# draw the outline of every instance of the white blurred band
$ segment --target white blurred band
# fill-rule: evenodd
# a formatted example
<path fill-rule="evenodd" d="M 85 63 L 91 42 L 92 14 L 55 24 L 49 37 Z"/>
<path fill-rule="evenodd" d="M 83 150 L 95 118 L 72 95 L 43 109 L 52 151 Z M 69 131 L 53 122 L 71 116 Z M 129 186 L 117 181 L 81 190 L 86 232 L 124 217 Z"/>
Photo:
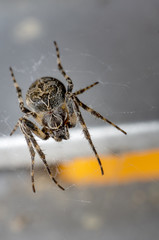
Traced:
<path fill-rule="evenodd" d="M 119 126 L 126 131 L 128 135 L 125 135 L 111 126 L 107 127 L 91 128 L 89 130 L 94 144 L 99 154 L 100 155 L 105 154 L 109 154 L 113 153 L 118 154 L 123 152 L 143 150 L 144 149 L 159 148 L 159 122 L 144 122 L 146 123 L 125 124 Z M 88 143 L 83 134 L 81 129 L 70 129 L 70 140 L 64 141 L 60 143 L 56 142 L 52 139 L 45 141 L 40 140 L 36 138 L 41 148 L 46 155 L 46 159 L 50 162 L 54 163 L 58 161 L 67 161 L 73 159 L 74 157 L 89 156 L 91 155 L 94 156 Z M 4 168 L 23 167 L 30 165 L 30 155 L 29 150 L 26 143 L 23 134 L 9 137 L 0 137 L 0 169 Z M 36 164 L 40 164 L 42 162 L 36 153 Z"/>

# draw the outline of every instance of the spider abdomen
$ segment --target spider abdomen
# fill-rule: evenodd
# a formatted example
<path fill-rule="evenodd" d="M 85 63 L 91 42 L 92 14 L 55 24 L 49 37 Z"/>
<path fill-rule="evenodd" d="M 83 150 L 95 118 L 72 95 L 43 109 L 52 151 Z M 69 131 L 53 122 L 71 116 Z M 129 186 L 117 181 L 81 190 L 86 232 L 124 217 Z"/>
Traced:
<path fill-rule="evenodd" d="M 60 105 L 65 101 L 65 97 L 66 89 L 62 82 L 61 82 L 57 79 L 50 77 L 43 77 L 39 79 L 32 83 L 27 92 L 26 97 L 26 102 L 29 107 L 34 111 L 38 113 L 39 112 L 45 112 L 51 110 L 58 107 Z"/>

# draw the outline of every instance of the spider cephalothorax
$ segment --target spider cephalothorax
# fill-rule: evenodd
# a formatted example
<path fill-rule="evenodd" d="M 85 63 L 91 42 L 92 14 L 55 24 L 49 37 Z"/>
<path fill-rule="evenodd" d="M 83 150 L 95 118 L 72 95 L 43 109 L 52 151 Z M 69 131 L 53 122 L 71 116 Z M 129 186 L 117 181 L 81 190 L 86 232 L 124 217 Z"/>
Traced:
<path fill-rule="evenodd" d="M 26 104 L 28 105 L 29 109 L 25 107 L 22 96 L 22 92 L 19 86 L 16 81 L 12 68 L 10 68 L 12 79 L 17 92 L 19 104 L 21 110 L 25 115 L 19 119 L 15 127 L 11 133 L 11 136 L 19 126 L 24 135 L 30 151 L 32 162 L 31 176 L 32 180 L 32 188 L 35 193 L 34 176 L 34 164 L 35 150 L 36 150 L 43 162 L 47 170 L 49 175 L 53 181 L 57 184 L 59 188 L 64 189 L 56 180 L 53 176 L 48 165 L 44 154 L 33 135 L 34 134 L 41 139 L 46 140 L 51 137 L 58 141 L 65 140 L 69 139 L 69 128 L 75 127 L 78 120 L 83 130 L 84 135 L 90 144 L 100 166 L 101 172 L 103 176 L 104 172 L 101 161 L 91 139 L 90 134 L 80 111 L 80 107 L 89 112 L 96 117 L 97 117 L 112 125 L 125 134 L 126 132 L 91 108 L 86 105 L 78 99 L 77 95 L 81 94 L 87 90 L 99 83 L 96 82 L 87 87 L 73 93 L 72 94 L 73 87 L 73 83 L 69 76 L 65 72 L 61 64 L 60 56 L 58 47 L 56 42 L 54 42 L 55 48 L 56 48 L 58 68 L 66 80 L 68 85 L 66 89 L 62 82 L 54 78 L 50 77 L 43 77 L 39 79 L 32 83 L 27 92 L 26 97 Z M 27 118 L 32 117 L 41 127 L 40 129 L 36 124 L 32 122 Z"/>

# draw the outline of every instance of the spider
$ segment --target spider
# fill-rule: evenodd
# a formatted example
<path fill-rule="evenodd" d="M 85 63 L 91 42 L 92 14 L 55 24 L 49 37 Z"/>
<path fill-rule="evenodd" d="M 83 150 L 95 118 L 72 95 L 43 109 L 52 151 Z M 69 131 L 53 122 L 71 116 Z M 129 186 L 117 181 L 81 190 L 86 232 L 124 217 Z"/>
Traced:
<path fill-rule="evenodd" d="M 33 192 L 36 192 L 35 188 L 34 179 L 34 165 L 35 151 L 37 152 L 43 162 L 50 177 L 53 181 L 60 189 L 65 190 L 57 181 L 52 174 L 45 157 L 45 155 L 38 144 L 34 136 L 35 135 L 41 139 L 46 140 L 51 137 L 58 142 L 69 139 L 69 128 L 72 128 L 76 126 L 77 120 L 80 123 L 85 137 L 88 141 L 94 153 L 99 164 L 102 176 L 104 172 L 101 161 L 93 143 L 91 137 L 84 120 L 80 110 L 80 107 L 87 111 L 96 117 L 101 119 L 110 124 L 122 132 L 122 133 L 127 134 L 126 132 L 91 108 L 81 102 L 77 96 L 83 93 L 87 90 L 93 87 L 100 82 L 96 82 L 86 87 L 75 92 L 73 92 L 73 83 L 70 77 L 66 73 L 61 63 L 59 49 L 57 43 L 54 41 L 56 51 L 58 68 L 61 73 L 67 82 L 67 90 L 63 83 L 57 79 L 52 77 L 42 77 L 33 82 L 29 88 L 26 95 L 26 99 L 27 109 L 24 105 L 21 88 L 19 86 L 15 78 L 12 68 L 10 66 L 10 70 L 13 82 L 16 89 L 20 109 L 24 114 L 24 116 L 20 117 L 17 123 L 10 134 L 11 135 L 15 132 L 18 126 L 23 133 L 30 152 L 31 158 L 31 176 L 32 188 Z M 32 117 L 35 121 L 41 128 L 27 118 Z"/>

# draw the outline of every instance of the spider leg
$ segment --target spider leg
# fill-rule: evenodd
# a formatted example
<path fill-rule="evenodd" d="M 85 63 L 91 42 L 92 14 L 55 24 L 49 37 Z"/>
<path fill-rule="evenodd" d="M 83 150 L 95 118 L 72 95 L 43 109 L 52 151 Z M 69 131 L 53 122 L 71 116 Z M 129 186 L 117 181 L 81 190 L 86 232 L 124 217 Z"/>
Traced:
<path fill-rule="evenodd" d="M 26 134 L 25 137 L 30 153 L 32 162 L 31 167 L 31 175 L 32 189 L 34 193 L 36 192 L 35 188 L 34 179 L 34 164 L 35 160 L 34 162 L 35 154 L 35 152 L 33 148 L 32 144 L 28 136 Z"/>
<path fill-rule="evenodd" d="M 88 86 L 73 93 L 74 95 L 78 95 L 81 94 L 87 90 L 93 87 L 99 83 L 100 82 L 96 82 Z"/>
<path fill-rule="evenodd" d="M 47 140 L 49 137 L 48 133 L 44 130 L 46 129 L 42 129 L 42 130 L 34 124 L 34 123 L 27 119 L 23 118 L 23 121 L 25 121 L 25 123 L 27 126 L 35 135 L 43 140 Z"/>
<path fill-rule="evenodd" d="M 22 97 L 22 93 L 21 89 L 18 84 L 15 78 L 13 71 L 13 70 L 10 66 L 9 70 L 10 69 L 11 74 L 14 85 L 14 86 L 16 89 L 17 94 L 19 103 L 19 106 L 21 110 L 23 113 L 27 113 L 31 111 L 25 107 L 24 106 L 24 102 Z"/>
<path fill-rule="evenodd" d="M 12 136 L 19 126 L 19 120 L 16 125 L 14 127 L 10 134 L 10 136 Z"/>
<path fill-rule="evenodd" d="M 32 134 L 30 135 L 31 141 L 36 150 L 43 162 L 45 166 L 50 177 L 53 181 L 60 189 L 65 190 L 57 181 L 53 176 L 47 162 L 45 158 L 45 156 L 43 152 L 39 146 L 37 142 L 33 136 Z"/>
<path fill-rule="evenodd" d="M 83 103 L 76 97 L 75 97 L 77 102 L 79 105 L 81 107 L 85 110 L 89 112 L 96 117 L 99 118 L 113 126 L 120 131 L 126 135 L 127 133 L 122 129 L 106 118 L 104 117 L 100 114 L 94 110 Z"/>
<path fill-rule="evenodd" d="M 37 115 L 36 114 L 32 112 L 27 112 L 29 113 L 26 113 L 24 117 L 20 118 L 14 127 L 10 134 L 10 136 L 12 136 L 19 126 L 19 120 L 23 119 L 25 117 L 29 117 L 27 116 L 31 115 L 35 118 L 37 117 L 33 115 Z"/>
<path fill-rule="evenodd" d="M 99 164 L 101 170 L 101 174 L 104 175 L 104 172 L 102 164 L 98 154 L 91 139 L 91 137 L 86 125 L 81 113 L 79 107 L 77 100 L 76 102 L 76 97 L 72 98 L 74 99 L 75 108 L 78 119 L 82 127 L 84 135 L 88 141 L 91 146 L 92 149 L 96 157 Z"/>
<path fill-rule="evenodd" d="M 32 135 L 30 130 L 25 123 L 25 121 L 28 119 L 26 119 L 22 117 L 22 119 L 21 117 L 18 121 L 18 125 L 20 128 L 25 137 L 25 139 L 27 143 L 30 153 L 31 157 L 31 175 L 32 189 L 34 193 L 36 192 L 35 188 L 34 179 L 34 163 L 35 153 L 34 149 L 30 140 L 30 136 Z"/>
<path fill-rule="evenodd" d="M 47 140 L 49 137 L 48 133 L 46 132 L 44 128 L 42 130 L 35 125 L 34 123 L 24 117 L 29 117 L 27 116 L 31 115 L 36 118 L 37 117 L 33 115 L 37 115 L 33 113 L 32 115 L 32 112 L 25 114 L 24 116 L 19 119 L 17 123 L 13 129 L 10 134 L 10 136 L 12 136 L 19 126 L 20 125 L 19 123 L 23 121 L 24 122 L 25 120 L 25 123 L 31 130 L 35 135 L 43 140 Z"/>
<path fill-rule="evenodd" d="M 32 160 L 32 169 L 31 173 L 32 181 L 32 186 L 33 192 L 35 190 L 34 183 L 34 159 L 35 153 L 33 147 L 35 148 L 38 154 L 42 160 L 45 166 L 50 177 L 54 182 L 60 189 L 65 190 L 61 185 L 59 185 L 57 181 L 53 176 L 47 162 L 45 158 L 45 156 L 43 152 L 39 146 L 32 133 L 32 132 L 36 134 L 36 135 L 42 139 L 47 139 L 48 137 L 48 135 L 47 135 L 34 124 L 30 121 L 28 120 L 23 117 L 19 119 L 17 125 L 16 124 L 17 128 L 19 126 L 21 130 L 25 137 L 26 141 L 28 145 Z"/>
<path fill-rule="evenodd" d="M 62 66 L 60 58 L 60 54 L 58 46 L 56 42 L 57 41 L 54 41 L 55 49 L 56 47 L 57 62 L 58 68 L 61 73 L 64 77 L 68 83 L 67 93 L 68 91 L 68 93 L 72 92 L 73 87 L 73 83 L 71 79 L 66 73 L 64 70 L 63 66 Z"/>

